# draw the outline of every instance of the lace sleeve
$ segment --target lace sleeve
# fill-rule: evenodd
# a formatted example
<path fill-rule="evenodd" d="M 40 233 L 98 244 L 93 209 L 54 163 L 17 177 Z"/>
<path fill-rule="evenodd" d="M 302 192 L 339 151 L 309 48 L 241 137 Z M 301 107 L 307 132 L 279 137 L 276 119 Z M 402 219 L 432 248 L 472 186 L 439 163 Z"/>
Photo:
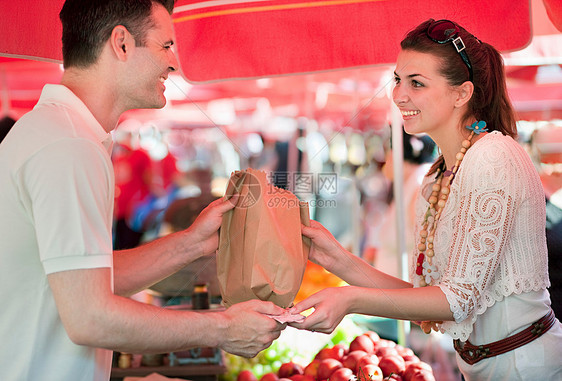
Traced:
<path fill-rule="evenodd" d="M 511 257 L 513 233 L 517 219 L 516 215 L 532 209 L 521 205 L 528 201 L 529 189 L 529 168 L 520 151 L 515 148 L 500 135 L 500 139 L 487 139 L 477 143 L 466 156 L 451 189 L 451 194 L 441 220 L 443 227 L 436 232 L 436 253 L 440 258 L 442 273 L 440 287 L 445 294 L 451 306 L 455 322 L 445 322 L 441 328 L 454 336 L 466 340 L 477 317 L 498 300 L 509 294 L 506 290 L 501 290 L 504 278 L 518 272 L 510 268 L 518 266 Z"/>

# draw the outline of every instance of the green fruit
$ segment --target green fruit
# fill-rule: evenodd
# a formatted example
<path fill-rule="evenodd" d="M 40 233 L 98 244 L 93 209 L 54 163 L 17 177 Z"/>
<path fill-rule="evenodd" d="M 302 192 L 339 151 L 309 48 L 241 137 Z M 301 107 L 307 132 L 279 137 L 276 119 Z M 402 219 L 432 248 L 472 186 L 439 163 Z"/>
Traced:
<path fill-rule="evenodd" d="M 270 348 L 264 351 L 264 358 L 268 361 L 272 362 L 277 358 L 278 354 L 276 350 L 272 348 Z"/>

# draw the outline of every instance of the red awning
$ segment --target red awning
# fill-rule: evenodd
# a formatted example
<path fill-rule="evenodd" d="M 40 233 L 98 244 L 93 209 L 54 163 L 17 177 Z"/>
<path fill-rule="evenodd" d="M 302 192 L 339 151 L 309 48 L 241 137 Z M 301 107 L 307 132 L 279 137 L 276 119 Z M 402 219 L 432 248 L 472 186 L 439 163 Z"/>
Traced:
<path fill-rule="evenodd" d="M 246 78 L 337 69 L 393 62 L 398 51 L 398 43 L 406 31 L 427 18 L 450 18 L 465 26 L 480 38 L 491 43 L 503 51 L 520 49 L 531 41 L 529 0 L 469 0 L 452 2 L 448 0 L 327 0 L 305 1 L 301 0 L 209 1 L 178 0 L 174 15 L 180 60 L 186 77 L 192 81 L 207 81 L 234 78 Z M 9 16 L 0 18 L 0 54 L 61 61 L 61 27 L 57 16 L 64 0 L 38 1 L 28 0 L 24 2 L 4 1 L 0 3 L 0 14 Z"/>
<path fill-rule="evenodd" d="M 531 41 L 531 32 L 529 2 L 525 0 L 467 1 L 431 0 L 350 0 L 305 1 L 301 0 L 239 1 L 205 1 L 179 0 L 173 15 L 178 39 L 178 51 L 185 76 L 192 81 L 210 81 L 214 80 L 272 76 L 291 73 L 303 73 L 394 62 L 399 49 L 399 42 L 408 30 L 429 18 L 448 18 L 458 22 L 483 40 L 492 44 L 502 51 L 521 49 Z"/>
<path fill-rule="evenodd" d="M 550 39 L 560 37 L 555 20 L 562 20 L 562 3 L 558 0 L 526 0 L 471 1 L 373 0 L 327 0 L 323 1 L 271 0 L 242 1 L 232 0 L 196 1 L 178 0 L 174 14 L 179 58 L 186 78 L 199 84 L 192 87 L 188 97 L 175 103 L 199 102 L 228 97 L 267 97 L 273 106 L 289 102 L 304 104 L 310 110 L 310 99 L 322 82 L 335 83 L 346 80 L 375 83 L 383 70 L 368 66 L 394 62 L 398 49 L 398 42 L 409 29 L 428 17 L 439 18 L 446 17 L 458 21 L 480 38 L 493 44 L 503 51 L 519 50 L 506 56 L 511 64 L 519 65 L 522 57 L 551 57 L 553 48 L 560 52 L 560 44 L 553 44 Z M 14 56 L 60 62 L 61 56 L 59 10 L 64 0 L 37 1 L 30 0 L 23 2 L 0 1 L 0 14 L 11 16 L 0 18 L 0 56 Z M 1 108 L 25 112 L 34 105 L 43 83 L 58 82 L 62 73 L 59 65 L 0 57 Z M 334 91 L 326 100 L 325 113 L 344 108 L 362 107 L 362 95 L 347 91 Z M 272 77 L 266 87 L 247 78 Z M 312 76 L 279 76 L 295 73 L 317 73 Z M 332 70 L 365 67 L 352 73 Z M 518 50 L 527 45 L 532 36 L 534 41 L 526 49 Z M 534 92 L 540 101 L 542 92 Z M 520 63 L 538 65 L 543 62 Z M 226 81 L 232 78 L 247 80 Z M 514 91 L 514 97 L 523 93 Z"/>

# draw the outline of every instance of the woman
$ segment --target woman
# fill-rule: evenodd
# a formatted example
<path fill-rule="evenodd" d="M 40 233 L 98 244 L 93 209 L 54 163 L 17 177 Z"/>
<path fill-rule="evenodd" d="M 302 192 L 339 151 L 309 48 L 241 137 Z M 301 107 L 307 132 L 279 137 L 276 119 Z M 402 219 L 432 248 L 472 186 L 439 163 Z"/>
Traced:
<path fill-rule="evenodd" d="M 474 37 L 458 25 L 448 20 L 428 20 L 409 33 L 402 42 L 396 65 L 393 99 L 403 115 L 405 131 L 410 134 L 426 133 L 436 142 L 442 154 L 424 179 L 417 199 L 415 236 L 418 245 L 411 260 L 410 284 L 378 271 L 342 248 L 320 224 L 314 222 L 310 228 L 303 227 L 303 234 L 313 240 L 310 259 L 350 283 L 349 287 L 325 289 L 296 305 L 291 312 L 299 313 L 312 307 L 316 310 L 303 322 L 292 326 L 328 333 L 332 331 L 346 314 L 356 313 L 423 322 L 422 327 L 427 333 L 433 327 L 449 334 L 455 341 L 459 368 L 467 380 L 497 380 L 562 379 L 562 327 L 551 312 L 545 236 L 545 203 L 541 183 L 529 157 L 516 141 L 515 117 L 507 95 L 502 59 L 496 49 Z"/>

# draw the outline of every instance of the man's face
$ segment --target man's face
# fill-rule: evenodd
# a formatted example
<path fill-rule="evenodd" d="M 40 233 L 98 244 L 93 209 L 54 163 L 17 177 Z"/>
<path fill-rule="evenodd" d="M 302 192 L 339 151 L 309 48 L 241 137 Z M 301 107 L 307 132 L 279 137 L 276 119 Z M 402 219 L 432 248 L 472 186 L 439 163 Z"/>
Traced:
<path fill-rule="evenodd" d="M 172 19 L 164 7 L 158 4 L 153 6 L 152 15 L 155 26 L 147 31 L 145 46 L 135 47 L 135 52 L 131 59 L 129 78 L 130 83 L 126 84 L 128 96 L 130 103 L 128 108 L 162 108 L 166 103 L 164 92 L 165 88 L 164 83 L 170 72 L 178 69 L 179 65 L 174 51 L 172 47 L 174 43 L 174 35 Z"/>

